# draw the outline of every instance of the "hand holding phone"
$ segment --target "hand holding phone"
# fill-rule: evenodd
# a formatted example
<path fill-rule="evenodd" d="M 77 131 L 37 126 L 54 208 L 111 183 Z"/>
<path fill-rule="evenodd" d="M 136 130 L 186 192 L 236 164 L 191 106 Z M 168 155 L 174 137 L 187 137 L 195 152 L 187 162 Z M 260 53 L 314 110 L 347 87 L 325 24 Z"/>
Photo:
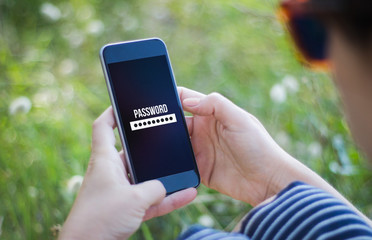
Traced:
<path fill-rule="evenodd" d="M 87 171 L 77 197 L 60 234 L 58 239 L 62 240 L 67 239 L 126 239 L 137 230 L 142 222 L 158 216 L 164 215 L 189 203 L 196 197 L 196 189 L 190 188 L 180 191 L 165 198 L 166 191 L 162 183 L 155 181 L 147 181 L 142 184 L 130 185 L 125 167 L 123 163 L 123 157 L 115 148 L 115 138 L 114 131 L 116 124 L 111 106 L 95 120 L 92 135 L 92 152 Z"/>
<path fill-rule="evenodd" d="M 185 121 L 166 47 L 163 41 L 155 38 L 107 45 L 102 48 L 100 53 L 101 61 L 120 136 L 125 154 L 132 182 L 137 183 L 158 178 L 166 188 L 167 194 L 191 187 L 197 187 L 200 182 L 200 178 Z"/>

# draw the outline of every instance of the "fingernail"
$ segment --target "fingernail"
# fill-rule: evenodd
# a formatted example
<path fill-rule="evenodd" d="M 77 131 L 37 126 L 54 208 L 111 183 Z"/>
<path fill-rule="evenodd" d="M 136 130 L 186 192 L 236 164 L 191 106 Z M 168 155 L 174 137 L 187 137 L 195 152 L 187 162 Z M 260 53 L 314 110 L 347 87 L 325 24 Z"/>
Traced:
<path fill-rule="evenodd" d="M 188 107 L 193 107 L 197 106 L 200 102 L 200 99 L 198 98 L 187 98 L 189 99 L 185 99 L 183 102 L 184 105 Z"/>

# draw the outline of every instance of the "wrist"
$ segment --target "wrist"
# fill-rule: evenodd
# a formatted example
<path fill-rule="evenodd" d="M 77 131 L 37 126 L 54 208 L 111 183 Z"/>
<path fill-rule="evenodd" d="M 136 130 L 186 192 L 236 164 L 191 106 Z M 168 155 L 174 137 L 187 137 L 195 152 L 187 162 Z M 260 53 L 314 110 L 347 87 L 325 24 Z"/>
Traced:
<path fill-rule="evenodd" d="M 314 173 L 308 168 L 296 159 L 294 158 L 286 152 L 280 148 L 281 153 L 276 155 L 281 157 L 272 163 L 275 165 L 269 168 L 273 171 L 268 179 L 267 188 L 267 192 L 266 196 L 264 200 L 278 194 L 286 187 L 291 183 L 295 181 L 305 181 L 304 176 Z"/>

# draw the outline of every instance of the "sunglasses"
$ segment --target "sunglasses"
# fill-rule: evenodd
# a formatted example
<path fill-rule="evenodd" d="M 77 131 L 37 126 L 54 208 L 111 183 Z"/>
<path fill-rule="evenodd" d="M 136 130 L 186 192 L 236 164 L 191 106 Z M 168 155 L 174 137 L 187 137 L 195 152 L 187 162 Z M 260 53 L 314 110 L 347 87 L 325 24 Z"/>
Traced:
<path fill-rule="evenodd" d="M 306 66 L 314 70 L 329 71 L 331 66 L 327 56 L 328 33 L 326 24 L 319 19 L 319 14 L 323 14 L 328 10 L 333 10 L 335 6 L 328 4 L 332 1 L 316 0 L 285 0 L 281 2 L 278 13 L 280 21 L 284 23 L 291 36 L 295 46 L 298 59 Z"/>

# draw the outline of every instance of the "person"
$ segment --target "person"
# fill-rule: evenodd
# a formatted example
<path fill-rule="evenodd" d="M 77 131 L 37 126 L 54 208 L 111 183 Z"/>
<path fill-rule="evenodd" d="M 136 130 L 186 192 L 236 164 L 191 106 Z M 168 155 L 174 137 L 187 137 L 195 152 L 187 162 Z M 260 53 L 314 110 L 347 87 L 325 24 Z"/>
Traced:
<path fill-rule="evenodd" d="M 204 94 L 185 88 L 179 87 L 179 94 L 184 110 L 194 114 L 186 119 L 203 184 L 235 199 L 249 203 L 254 207 L 242 221 L 240 229 L 234 233 L 227 233 L 195 225 L 180 235 L 179 239 L 288 239 L 372 239 L 372 222 L 358 210 L 321 177 L 284 151 L 271 137 L 262 124 L 252 115 L 240 108 L 218 93 Z M 353 137 L 368 158 L 372 160 L 372 109 L 369 105 L 372 100 L 372 2 L 359 0 L 286 0 L 281 3 L 280 14 L 286 23 L 305 64 L 313 68 L 330 68 L 344 105 L 345 112 Z M 195 189 L 187 189 L 165 197 L 165 189 L 159 181 L 155 180 L 135 185 L 129 184 L 123 153 L 116 150 L 113 130 L 116 126 L 111 106 L 93 123 L 92 153 L 87 172 L 80 190 L 60 235 L 60 239 L 125 239 L 135 232 L 143 221 L 170 212 L 191 202 L 197 194 Z"/>

